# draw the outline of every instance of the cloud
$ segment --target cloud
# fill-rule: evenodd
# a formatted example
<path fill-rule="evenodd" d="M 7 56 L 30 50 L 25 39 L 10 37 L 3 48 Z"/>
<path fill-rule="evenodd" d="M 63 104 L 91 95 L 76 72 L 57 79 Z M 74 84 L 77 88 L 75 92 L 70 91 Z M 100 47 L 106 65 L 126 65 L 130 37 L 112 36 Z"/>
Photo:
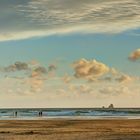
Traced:
<path fill-rule="evenodd" d="M 31 75 L 28 79 L 27 81 L 30 86 L 32 92 L 37 92 L 41 91 L 46 79 L 47 71 L 47 69 L 46 68 L 42 66 L 40 66 L 36 67 L 36 68 L 32 70 Z"/>
<path fill-rule="evenodd" d="M 47 69 L 45 67 L 41 66 L 40 66 L 36 68 L 32 71 L 32 75 L 33 77 L 36 76 L 42 75 L 47 73 Z"/>
<path fill-rule="evenodd" d="M 68 75 L 67 73 L 66 76 L 65 74 L 62 78 L 62 81 L 65 83 L 70 83 L 71 82 L 73 77 Z"/>
<path fill-rule="evenodd" d="M 138 49 L 136 50 L 130 54 L 129 59 L 135 61 L 139 59 L 140 59 L 140 49 Z"/>
<path fill-rule="evenodd" d="M 120 72 L 114 68 L 110 68 L 110 73 L 114 76 L 120 75 Z"/>
<path fill-rule="evenodd" d="M 113 79 L 113 77 L 109 76 L 107 76 L 105 77 L 99 80 L 103 81 L 106 81 L 111 82 Z"/>
<path fill-rule="evenodd" d="M 31 92 L 38 92 L 42 91 L 44 85 L 46 80 L 47 73 L 47 69 L 46 68 L 42 66 L 40 66 L 36 67 L 36 68 L 31 70 L 31 75 L 28 77 L 26 83 L 27 81 L 27 83 L 30 87 Z"/>
<path fill-rule="evenodd" d="M 100 93 L 108 95 L 113 95 L 114 96 L 115 95 L 126 94 L 130 93 L 129 87 L 123 86 L 118 86 L 116 87 L 112 86 L 108 86 L 104 88 L 99 90 Z"/>
<path fill-rule="evenodd" d="M 36 60 L 31 60 L 33 61 L 29 61 L 28 64 L 34 66 L 40 65 L 38 64 L 40 63 Z"/>
<path fill-rule="evenodd" d="M 135 80 L 135 78 L 125 74 L 122 75 L 118 78 L 116 78 L 116 82 L 117 81 L 121 83 L 126 83 L 131 82 Z"/>
<path fill-rule="evenodd" d="M 28 72 L 26 74 L 28 75 L 30 72 L 32 77 L 44 75 L 51 71 L 56 70 L 56 67 L 54 65 L 50 65 L 48 68 L 48 71 L 46 67 L 42 66 L 41 66 L 39 62 L 35 60 L 32 61 L 26 62 L 22 62 L 18 61 L 13 64 L 10 65 L 5 67 L 1 67 L 0 70 L 2 72 L 7 72 L 5 73 L 13 72 L 24 71 Z"/>
<path fill-rule="evenodd" d="M 16 62 L 13 64 L 8 66 L 1 69 L 3 72 L 14 72 L 19 71 L 28 70 L 29 68 L 27 63 L 23 62 Z"/>
<path fill-rule="evenodd" d="M 32 60 L 34 61 L 26 62 L 16 62 L 13 64 L 6 67 L 3 67 L 1 68 L 1 72 L 5 73 L 8 75 L 4 78 L 10 77 L 16 80 L 20 80 L 24 81 L 23 84 L 27 84 L 30 88 L 30 93 L 33 92 L 37 92 L 41 91 L 45 82 L 47 74 L 48 74 L 47 69 L 46 67 L 40 65 L 38 61 Z M 26 72 L 24 74 L 24 75 L 20 73 L 17 72 L 22 71 Z M 16 73 L 16 77 L 15 75 Z"/>
<path fill-rule="evenodd" d="M 79 60 L 75 62 L 74 62 L 73 66 L 74 70 L 74 77 L 77 79 L 83 79 L 88 81 L 88 83 L 94 83 L 92 82 L 99 83 L 104 82 L 102 83 L 109 82 L 114 82 L 112 83 L 118 82 L 123 84 L 126 83 L 135 82 L 140 80 L 138 76 L 131 76 L 127 74 L 125 74 L 119 71 L 114 68 L 109 67 L 105 64 L 101 62 L 95 60 L 91 60 L 81 59 Z"/>
<path fill-rule="evenodd" d="M 49 64 L 48 71 L 50 72 L 55 71 L 57 69 L 56 65 L 52 64 L 50 66 Z"/>
<path fill-rule="evenodd" d="M 77 32 L 84 33 L 117 33 L 122 32 L 128 30 L 135 29 L 140 27 L 140 0 L 103 0 L 62 0 L 38 0 L 20 1 L 16 0 L 9 2 L 11 1 L 6 2 L 0 1 L 0 22 L 1 20 L 0 27 L 1 31 L 0 38 L 1 41 L 23 39 L 33 37 L 44 36 L 56 34 L 61 34 Z M 10 20 L 10 22 L 6 22 Z"/>
<path fill-rule="evenodd" d="M 91 79 L 95 79 L 109 72 L 109 67 L 102 63 L 95 60 L 90 60 L 82 59 L 74 63 L 74 68 L 75 72 L 74 76 L 77 78 L 82 78 Z"/>
<path fill-rule="evenodd" d="M 35 77 L 31 77 L 33 78 L 29 78 L 28 81 L 30 86 L 30 90 L 33 92 L 38 92 L 42 90 L 44 83 L 45 82 L 44 79 L 39 78 Z"/>

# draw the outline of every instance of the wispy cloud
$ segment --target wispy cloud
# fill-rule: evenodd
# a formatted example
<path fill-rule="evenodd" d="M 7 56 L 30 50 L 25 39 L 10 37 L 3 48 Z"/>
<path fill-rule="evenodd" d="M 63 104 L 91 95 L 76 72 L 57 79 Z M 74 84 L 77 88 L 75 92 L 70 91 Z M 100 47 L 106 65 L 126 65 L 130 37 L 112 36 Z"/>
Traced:
<path fill-rule="evenodd" d="M 0 15 L 0 20 L 4 21 L 0 25 L 1 30 L 0 41 L 9 40 L 23 39 L 27 38 L 41 36 L 45 36 L 55 34 L 61 34 L 77 32 L 86 33 L 118 33 L 127 30 L 135 29 L 140 27 L 140 1 L 138 0 L 98 0 L 59 0 L 32 0 L 21 2 L 15 0 L 15 3 L 13 4 L 10 2 L 4 5 L 2 1 L 0 2 L 1 8 L 3 4 L 4 6 Z M 9 16 L 11 23 L 7 23 Z"/>

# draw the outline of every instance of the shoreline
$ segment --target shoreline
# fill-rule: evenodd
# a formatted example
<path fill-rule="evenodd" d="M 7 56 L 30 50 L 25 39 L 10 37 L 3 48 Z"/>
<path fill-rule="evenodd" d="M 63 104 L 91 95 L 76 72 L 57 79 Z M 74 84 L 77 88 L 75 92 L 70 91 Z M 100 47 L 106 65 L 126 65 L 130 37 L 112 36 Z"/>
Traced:
<path fill-rule="evenodd" d="M 29 120 L 140 120 L 140 116 L 50 116 L 34 117 L 27 117 L 29 116 L 25 117 L 27 116 L 21 117 L 23 116 L 18 116 L 16 117 L 0 117 L 0 121 L 4 121 L 5 119 L 5 121 L 16 120 L 14 121 L 23 120 L 23 121 L 26 120 L 24 121 Z"/>

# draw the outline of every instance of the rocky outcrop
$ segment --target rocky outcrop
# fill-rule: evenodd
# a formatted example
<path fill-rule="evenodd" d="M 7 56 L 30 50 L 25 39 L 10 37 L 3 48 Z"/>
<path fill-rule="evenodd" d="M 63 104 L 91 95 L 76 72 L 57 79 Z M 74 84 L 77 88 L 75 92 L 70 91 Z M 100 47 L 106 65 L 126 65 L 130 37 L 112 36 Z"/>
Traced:
<path fill-rule="evenodd" d="M 114 105 L 112 104 L 110 104 L 108 108 L 110 109 L 114 109 Z"/>

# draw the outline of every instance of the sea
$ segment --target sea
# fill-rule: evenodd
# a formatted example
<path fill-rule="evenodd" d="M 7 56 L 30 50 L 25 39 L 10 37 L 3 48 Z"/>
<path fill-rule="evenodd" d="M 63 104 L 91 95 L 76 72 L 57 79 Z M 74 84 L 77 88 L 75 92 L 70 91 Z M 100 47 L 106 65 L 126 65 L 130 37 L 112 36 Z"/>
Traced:
<path fill-rule="evenodd" d="M 9 108 L 7 109 L 0 109 L 0 120 L 26 120 L 51 119 L 72 119 L 116 119 L 114 118 L 120 119 L 124 118 L 125 119 L 140 119 L 140 108 L 115 108 L 111 109 L 105 108 L 27 108 L 15 108 L 9 109 Z M 39 112 L 42 112 L 42 115 L 39 115 Z"/>

